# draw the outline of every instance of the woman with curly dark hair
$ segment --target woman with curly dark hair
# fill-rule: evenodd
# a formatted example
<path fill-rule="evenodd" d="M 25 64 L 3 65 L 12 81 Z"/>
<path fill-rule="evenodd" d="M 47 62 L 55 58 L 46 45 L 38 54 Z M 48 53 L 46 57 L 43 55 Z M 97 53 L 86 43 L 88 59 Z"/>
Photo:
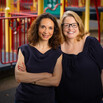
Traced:
<path fill-rule="evenodd" d="M 35 44 L 39 42 L 38 28 L 40 24 L 40 21 L 44 18 L 48 18 L 52 20 L 54 24 L 54 29 L 53 27 L 54 31 L 54 32 L 52 36 L 49 40 L 49 44 L 51 48 L 56 49 L 61 43 L 61 39 L 60 30 L 58 24 L 56 20 L 53 16 L 50 16 L 52 15 L 47 13 L 47 15 L 43 14 L 41 15 L 44 15 L 39 17 L 35 20 L 34 20 L 31 26 L 31 27 L 28 32 L 29 33 L 28 40 L 30 44 L 37 45 Z"/>
<path fill-rule="evenodd" d="M 16 91 L 15 102 L 18 103 L 54 103 L 55 101 L 55 95 L 54 87 L 59 85 L 60 80 L 61 78 L 62 68 L 61 63 L 62 59 L 61 50 L 60 51 L 59 46 L 61 43 L 61 36 L 59 27 L 57 22 L 55 18 L 51 14 L 47 13 L 43 13 L 43 14 L 39 16 L 36 20 L 34 20 L 28 32 L 28 40 L 29 44 L 22 45 L 19 49 L 18 60 L 15 69 L 15 76 L 17 81 L 20 82 L 20 83 Z"/>

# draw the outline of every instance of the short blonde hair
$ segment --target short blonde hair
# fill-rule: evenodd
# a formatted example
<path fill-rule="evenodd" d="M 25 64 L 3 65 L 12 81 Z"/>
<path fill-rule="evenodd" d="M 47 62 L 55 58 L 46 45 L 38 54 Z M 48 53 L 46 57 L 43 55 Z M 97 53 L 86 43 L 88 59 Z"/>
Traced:
<path fill-rule="evenodd" d="M 72 11 L 67 11 L 65 12 L 64 13 L 64 14 L 61 20 L 61 31 L 62 29 L 61 33 L 62 32 L 64 40 L 66 40 L 65 35 L 63 34 L 63 25 L 62 25 L 64 22 L 65 18 L 70 16 L 74 18 L 78 25 L 79 31 L 79 35 L 78 33 L 77 39 L 78 41 L 84 37 L 85 35 L 89 34 L 89 32 L 85 32 L 84 29 L 84 25 L 82 21 L 82 20 L 78 14 Z"/>

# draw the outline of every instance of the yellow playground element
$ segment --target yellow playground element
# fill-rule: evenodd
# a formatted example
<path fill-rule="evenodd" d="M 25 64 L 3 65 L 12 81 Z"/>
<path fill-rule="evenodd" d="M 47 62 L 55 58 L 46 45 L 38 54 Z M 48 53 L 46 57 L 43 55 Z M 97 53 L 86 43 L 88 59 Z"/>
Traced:
<path fill-rule="evenodd" d="M 9 26 L 8 27 L 9 23 L 8 19 L 6 19 L 5 22 L 5 39 L 6 41 L 5 42 L 6 46 L 5 44 L 6 48 L 6 52 L 10 52 L 11 50 L 11 30 Z M 5 17 L 10 17 L 10 16 L 9 14 L 11 9 L 10 6 L 11 8 L 10 3 L 11 5 L 11 0 L 6 0 L 6 4 L 5 13 Z"/>
<path fill-rule="evenodd" d="M 90 4 L 90 0 L 86 0 L 86 4 L 85 8 L 86 6 L 85 15 L 85 31 L 87 31 L 88 33 L 89 29 L 89 21 L 90 15 L 87 14 L 91 14 L 89 12 L 91 11 L 89 10 Z"/>

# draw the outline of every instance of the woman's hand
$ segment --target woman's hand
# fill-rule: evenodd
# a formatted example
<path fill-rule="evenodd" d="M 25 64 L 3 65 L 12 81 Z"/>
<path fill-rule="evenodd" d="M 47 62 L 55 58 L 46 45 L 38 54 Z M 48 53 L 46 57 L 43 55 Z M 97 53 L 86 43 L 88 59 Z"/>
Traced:
<path fill-rule="evenodd" d="M 27 72 L 26 69 L 26 67 L 24 63 L 22 61 L 22 65 L 18 65 L 18 70 L 21 72 Z M 42 73 L 44 74 L 45 78 L 49 78 L 52 77 L 52 74 L 47 72 Z"/>
<path fill-rule="evenodd" d="M 22 61 L 22 65 L 19 65 L 18 63 L 18 70 L 23 72 L 27 72 L 26 69 L 26 67 L 24 63 Z"/>

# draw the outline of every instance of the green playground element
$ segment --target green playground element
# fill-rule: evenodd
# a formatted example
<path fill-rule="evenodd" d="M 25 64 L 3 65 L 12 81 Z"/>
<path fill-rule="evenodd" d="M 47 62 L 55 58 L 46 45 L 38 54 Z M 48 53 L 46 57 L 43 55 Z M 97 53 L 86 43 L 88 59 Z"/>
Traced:
<path fill-rule="evenodd" d="M 54 9 L 56 4 L 60 4 L 60 0 L 44 0 L 44 9 L 48 7 L 52 9 Z M 53 11 L 49 9 L 46 10 L 46 12 L 48 12 L 54 15 L 60 15 L 60 6 L 59 6 Z"/>

